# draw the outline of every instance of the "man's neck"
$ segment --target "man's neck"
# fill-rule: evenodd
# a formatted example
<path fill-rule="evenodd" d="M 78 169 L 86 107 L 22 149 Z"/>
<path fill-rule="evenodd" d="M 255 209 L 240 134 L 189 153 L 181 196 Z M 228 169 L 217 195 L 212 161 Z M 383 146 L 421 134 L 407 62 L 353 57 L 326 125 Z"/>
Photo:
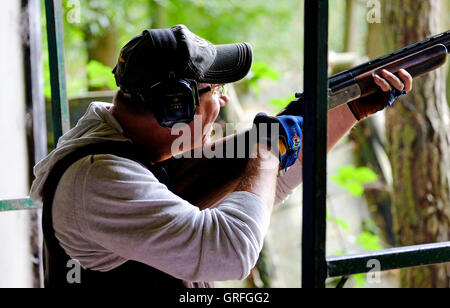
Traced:
<path fill-rule="evenodd" d="M 133 114 L 114 105 L 110 110 L 110 111 L 120 124 L 126 137 L 132 140 L 135 145 L 140 149 L 150 162 L 157 163 L 168 159 L 172 157 L 170 141 L 173 137 L 166 129 L 160 127 L 152 115 L 146 116 Z"/>

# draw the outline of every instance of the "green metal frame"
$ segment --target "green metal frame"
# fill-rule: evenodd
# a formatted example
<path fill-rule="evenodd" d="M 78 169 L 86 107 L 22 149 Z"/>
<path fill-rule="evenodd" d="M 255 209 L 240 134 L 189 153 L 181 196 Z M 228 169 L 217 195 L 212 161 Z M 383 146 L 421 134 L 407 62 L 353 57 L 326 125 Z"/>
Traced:
<path fill-rule="evenodd" d="M 63 12 L 61 0 L 45 0 L 49 57 L 49 61 L 51 82 L 52 106 L 53 124 L 53 134 L 56 145 L 58 139 L 66 132 L 70 129 L 69 105 L 68 105 L 65 73 L 64 50 Z M 4 211 L 37 209 L 41 207 L 40 203 L 29 199 L 29 197 L 25 197 L 20 199 L 4 200 L 0 200 L 0 212 Z M 47 132 L 39 132 L 45 134 Z"/>
<path fill-rule="evenodd" d="M 309 77 L 304 79 L 305 117 L 303 132 L 303 179 L 309 179 L 303 183 L 303 214 L 302 237 L 302 287 L 307 288 L 325 287 L 326 271 L 325 247 L 326 237 L 326 196 L 327 129 L 328 65 L 328 0 L 305 0 L 304 58 L 309 60 L 304 62 L 304 75 Z"/>
<path fill-rule="evenodd" d="M 357 255 L 332 258 L 325 258 L 326 220 L 326 149 L 327 131 L 326 127 L 327 119 L 327 49 L 328 27 L 328 0 L 305 0 L 305 60 L 305 76 L 305 95 L 306 101 L 304 139 L 304 172 L 303 179 L 312 179 L 304 182 L 304 190 L 302 248 L 302 286 L 308 288 L 324 288 L 326 278 L 344 276 L 339 286 L 343 286 L 349 275 L 377 270 L 383 271 L 393 269 L 439 263 L 450 262 L 450 242 L 396 248 L 378 251 Z M 55 143 L 63 133 L 69 130 L 69 111 L 66 92 L 62 14 L 61 0 L 46 0 L 47 27 L 51 76 L 53 118 Z M 10 200 L 0 200 L 0 211 L 22 210 L 39 208 L 40 204 L 27 198 Z M 368 262 L 372 260 L 377 260 L 380 265 L 379 269 L 372 268 Z"/>
<path fill-rule="evenodd" d="M 373 271 L 374 269 L 369 262 L 375 260 L 379 262 L 380 266 L 379 270 L 383 271 L 401 268 L 427 265 L 448 262 L 450 262 L 450 242 L 439 243 L 402 247 L 376 251 L 364 254 L 355 255 L 331 258 L 327 258 L 327 263 L 328 277 L 336 277 Z"/>
<path fill-rule="evenodd" d="M 25 198 L 23 199 L 2 200 L 0 200 L 0 212 L 5 211 L 26 210 L 34 209 L 39 208 L 41 207 L 41 203 L 37 202 L 34 201 L 29 198 Z"/>
<path fill-rule="evenodd" d="M 47 27 L 49 62 L 51 81 L 52 107 L 54 139 L 55 145 L 56 145 L 59 138 L 70 129 L 69 104 L 68 106 L 65 72 L 64 47 L 63 11 L 62 8 L 61 0 L 45 0 Z"/>
<path fill-rule="evenodd" d="M 303 220 L 302 243 L 302 286 L 306 288 L 324 288 L 326 278 L 344 276 L 338 286 L 343 287 L 349 276 L 355 274 L 448 262 L 450 262 L 450 242 L 438 243 L 389 249 L 357 255 L 332 258 L 325 258 L 326 222 L 326 147 L 327 133 L 326 126 L 327 120 L 326 103 L 328 88 L 326 81 L 328 77 L 326 73 L 327 63 L 328 16 L 329 0 L 305 0 L 305 60 L 304 75 L 309 77 L 304 79 L 305 110 L 303 178 L 308 180 L 303 183 Z M 371 261 L 377 260 L 380 268 L 373 268 Z"/>

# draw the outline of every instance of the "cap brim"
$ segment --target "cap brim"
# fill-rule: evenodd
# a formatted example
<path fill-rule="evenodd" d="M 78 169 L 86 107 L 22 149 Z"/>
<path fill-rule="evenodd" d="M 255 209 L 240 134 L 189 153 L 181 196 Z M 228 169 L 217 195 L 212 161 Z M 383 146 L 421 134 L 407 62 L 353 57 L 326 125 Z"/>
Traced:
<path fill-rule="evenodd" d="M 201 82 L 218 84 L 235 82 L 241 80 L 247 75 L 251 68 L 253 59 L 252 47 L 247 43 L 235 43 L 237 44 L 216 45 L 217 53 L 214 62 L 206 73 L 198 80 Z"/>

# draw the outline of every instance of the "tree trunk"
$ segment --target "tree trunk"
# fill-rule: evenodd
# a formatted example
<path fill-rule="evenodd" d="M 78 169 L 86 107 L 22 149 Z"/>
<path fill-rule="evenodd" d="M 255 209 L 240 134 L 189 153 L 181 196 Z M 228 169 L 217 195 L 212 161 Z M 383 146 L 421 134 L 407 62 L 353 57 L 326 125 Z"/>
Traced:
<path fill-rule="evenodd" d="M 448 17 L 450 13 L 450 1 L 446 0 L 444 0 L 443 2 L 442 0 L 441 19 L 443 31 L 447 31 L 450 30 L 450 20 Z M 447 74 L 447 81 L 446 85 L 447 89 L 447 101 L 450 107 L 450 61 L 446 61 L 448 62 L 446 66 Z"/>
<path fill-rule="evenodd" d="M 119 32 L 113 27 L 106 30 L 101 36 L 87 35 L 88 44 L 87 45 L 88 56 L 88 60 L 96 60 L 108 66 L 113 67 L 116 65 L 118 56 L 118 46 Z"/>
<path fill-rule="evenodd" d="M 394 182 L 393 193 L 393 206 L 398 246 L 447 241 L 450 239 L 450 168 L 449 155 L 450 151 L 449 108 L 446 100 L 445 79 L 443 70 L 438 70 L 414 81 L 414 90 L 406 97 L 399 100 L 393 108 L 388 108 L 386 121 L 388 152 L 392 166 Z M 432 0 L 403 0 L 393 1 L 383 0 L 383 23 L 384 33 L 389 49 L 395 49 L 417 41 L 439 32 L 440 1 Z M 401 287 L 449 287 L 450 275 L 450 264 L 441 265 L 413 268 L 401 270 Z"/>
<path fill-rule="evenodd" d="M 99 35 L 94 35 L 89 31 L 85 31 L 86 37 L 86 45 L 88 57 L 88 61 L 95 60 L 101 63 L 110 67 L 114 67 L 116 65 L 119 52 L 118 48 L 119 34 L 118 30 L 113 26 L 112 26 Z M 91 91 L 108 90 L 107 86 L 98 88 L 90 86 L 89 89 Z"/>
<path fill-rule="evenodd" d="M 375 173 L 379 175 L 379 180 L 376 184 L 366 188 L 364 194 L 370 213 L 380 230 L 380 235 L 384 241 L 391 245 L 395 245 L 395 237 L 392 224 L 391 197 L 390 198 L 389 188 L 386 177 L 391 175 L 384 174 L 385 169 L 390 168 L 383 168 L 375 147 L 383 148 L 385 146 L 380 142 L 379 134 L 384 132 L 378 132 L 374 125 L 373 118 L 368 118 L 357 125 L 351 132 L 349 136 L 353 144 L 353 154 L 356 166 L 366 166 L 372 169 Z M 366 42 L 367 55 L 370 59 L 374 59 L 387 53 L 386 48 L 383 43 L 382 29 L 382 25 L 378 23 L 370 23 L 368 26 L 368 32 Z M 346 31 L 352 31 L 348 27 Z"/>
<path fill-rule="evenodd" d="M 383 38 L 382 31 L 383 27 L 382 24 L 376 23 L 370 23 L 368 26 L 368 33 L 366 42 L 367 54 L 369 58 L 374 59 L 383 55 L 390 51 L 386 47 Z"/>
<path fill-rule="evenodd" d="M 151 23 L 150 28 L 162 28 L 167 27 L 166 14 L 166 8 L 162 5 L 160 1 L 156 0 L 151 0 L 149 3 L 150 14 L 151 18 Z"/>
<path fill-rule="evenodd" d="M 450 107 L 450 68 L 448 68 L 448 72 L 447 81 L 446 86 L 447 84 L 447 101 L 449 104 Z"/>
<path fill-rule="evenodd" d="M 356 47 L 358 46 L 358 42 L 356 42 L 356 32 L 357 28 L 355 15 L 356 7 L 356 0 L 346 0 L 346 16 L 345 21 L 344 52 L 351 52 L 356 51 Z"/>

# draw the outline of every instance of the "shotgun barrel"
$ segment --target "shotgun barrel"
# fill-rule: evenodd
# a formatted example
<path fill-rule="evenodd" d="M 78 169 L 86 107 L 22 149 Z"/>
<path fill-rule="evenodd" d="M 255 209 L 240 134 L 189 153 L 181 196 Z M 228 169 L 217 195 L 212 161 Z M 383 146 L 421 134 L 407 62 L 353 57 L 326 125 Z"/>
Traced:
<path fill-rule="evenodd" d="M 378 89 L 372 79 L 372 74 L 377 73 L 383 69 L 387 69 L 393 73 L 397 73 L 402 68 L 407 70 L 413 77 L 417 77 L 441 67 L 445 63 L 447 55 L 450 51 L 450 29 L 449 31 L 436 35 L 383 56 L 329 77 L 329 110 L 359 98 L 374 94 Z M 287 105 L 287 107 L 278 115 L 302 115 L 304 99 L 303 93 L 296 93 L 296 99 Z"/>

